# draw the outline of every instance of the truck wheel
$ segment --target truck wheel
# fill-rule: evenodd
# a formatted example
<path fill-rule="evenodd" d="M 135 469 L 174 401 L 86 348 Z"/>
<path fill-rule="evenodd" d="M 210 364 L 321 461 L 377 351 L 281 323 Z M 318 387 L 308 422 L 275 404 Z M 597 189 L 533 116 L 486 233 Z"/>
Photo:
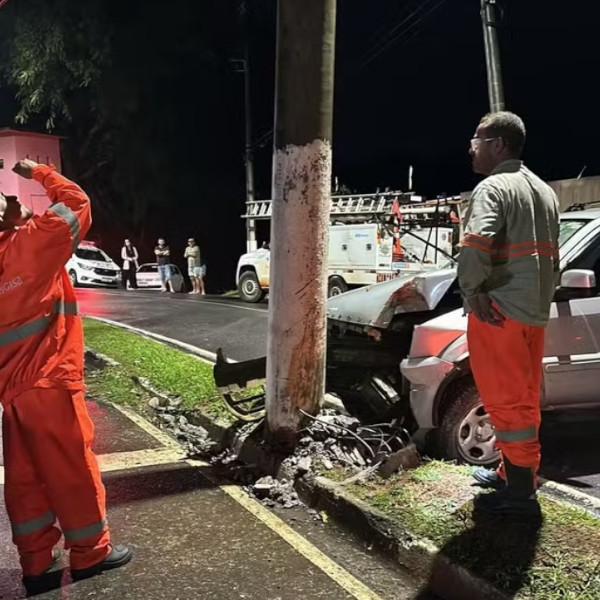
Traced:
<path fill-rule="evenodd" d="M 342 277 L 338 276 L 331 276 L 328 281 L 328 297 L 330 297 L 342 294 L 348 291 L 348 287 L 346 283 Z"/>
<path fill-rule="evenodd" d="M 244 302 L 255 303 L 260 302 L 264 297 L 265 293 L 261 288 L 259 282 L 255 273 L 251 271 L 247 271 L 241 275 L 238 286 L 238 291 L 241 298 Z"/>
<path fill-rule="evenodd" d="M 76 270 L 71 269 L 68 274 L 69 274 L 70 279 L 73 286 L 76 287 L 78 286 L 78 282 L 77 275 L 75 271 Z"/>
<path fill-rule="evenodd" d="M 500 454 L 495 444 L 496 439 L 494 429 L 484 408 L 474 383 L 469 377 L 459 381 L 449 389 L 444 404 L 444 408 L 439 420 L 440 424 L 437 433 L 437 447 L 443 458 L 455 460 L 474 465 L 491 467 L 497 465 L 500 459 Z"/>

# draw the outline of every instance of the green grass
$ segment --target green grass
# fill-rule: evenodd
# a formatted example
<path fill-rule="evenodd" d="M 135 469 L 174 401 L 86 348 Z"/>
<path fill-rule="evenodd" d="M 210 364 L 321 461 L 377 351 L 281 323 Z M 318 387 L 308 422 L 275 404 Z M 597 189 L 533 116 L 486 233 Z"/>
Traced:
<path fill-rule="evenodd" d="M 99 371 L 88 370 L 87 382 L 90 395 L 135 407 L 144 406 L 148 398 L 133 382 L 133 376 L 146 378 L 155 389 L 178 396 L 182 399 L 181 409 L 194 410 L 199 409 L 213 417 L 218 417 L 224 420 L 231 420 L 230 414 L 224 405 L 214 383 L 211 365 L 178 350 L 130 332 L 90 319 L 84 319 L 85 342 L 87 347 L 117 361 L 120 365 Z"/>
<path fill-rule="evenodd" d="M 544 519 L 541 527 L 531 523 L 511 523 L 505 520 L 472 520 L 472 498 L 475 490 L 471 486 L 471 469 L 434 460 L 415 470 L 396 475 L 388 480 L 377 479 L 348 486 L 348 491 L 385 513 L 407 529 L 434 542 L 448 556 L 499 588 L 519 598 L 533 598 L 541 600 L 600 600 L 600 522 L 592 516 L 575 508 L 541 497 Z"/>

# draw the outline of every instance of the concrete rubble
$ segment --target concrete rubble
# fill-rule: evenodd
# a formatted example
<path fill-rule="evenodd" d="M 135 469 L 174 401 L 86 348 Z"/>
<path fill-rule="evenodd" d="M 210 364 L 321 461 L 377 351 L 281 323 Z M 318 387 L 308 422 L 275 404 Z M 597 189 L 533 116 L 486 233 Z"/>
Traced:
<path fill-rule="evenodd" d="M 160 427 L 170 432 L 186 449 L 190 458 L 213 453 L 216 443 L 210 439 L 208 431 L 202 427 L 190 423 L 187 418 L 180 409 L 181 399 L 174 397 L 160 396 L 156 395 L 151 398 L 148 404 L 155 412 L 154 420 Z"/>
<path fill-rule="evenodd" d="M 296 479 L 309 475 L 319 475 L 332 470 L 336 464 L 343 466 L 353 473 L 355 478 L 366 478 L 387 465 L 394 464 L 392 471 L 408 467 L 399 455 L 410 448 L 408 438 L 403 437 L 406 432 L 389 424 L 366 427 L 353 417 L 340 414 L 332 409 L 323 409 L 319 415 L 308 419 L 294 454 L 284 459 L 278 471 L 279 479 L 269 476 L 256 478 L 256 465 L 244 465 L 230 449 L 216 454 L 216 443 L 211 440 L 207 430 L 191 423 L 180 408 L 181 400 L 156 393 L 149 402 L 149 406 L 154 410 L 155 422 L 168 431 L 186 447 L 190 457 L 211 455 L 211 463 L 226 470 L 228 477 L 244 485 L 249 493 L 267 506 L 274 507 L 293 508 L 301 504 L 294 487 Z M 239 428 L 236 433 L 239 439 L 247 438 L 257 430 L 257 423 L 250 423 Z M 313 518 L 320 519 L 320 515 L 316 513 Z"/>

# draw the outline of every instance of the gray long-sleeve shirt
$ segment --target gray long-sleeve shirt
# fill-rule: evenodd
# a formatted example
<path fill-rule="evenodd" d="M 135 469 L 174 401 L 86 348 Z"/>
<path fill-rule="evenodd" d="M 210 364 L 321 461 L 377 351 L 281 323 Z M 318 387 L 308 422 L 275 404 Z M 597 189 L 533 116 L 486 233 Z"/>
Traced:
<path fill-rule="evenodd" d="M 466 298 L 478 293 L 487 293 L 507 317 L 526 324 L 544 326 L 548 323 L 550 305 L 555 291 L 559 266 L 558 249 L 559 211 L 557 198 L 552 189 L 518 160 L 510 160 L 502 163 L 474 189 L 463 223 L 464 232 L 458 262 L 459 287 Z"/>

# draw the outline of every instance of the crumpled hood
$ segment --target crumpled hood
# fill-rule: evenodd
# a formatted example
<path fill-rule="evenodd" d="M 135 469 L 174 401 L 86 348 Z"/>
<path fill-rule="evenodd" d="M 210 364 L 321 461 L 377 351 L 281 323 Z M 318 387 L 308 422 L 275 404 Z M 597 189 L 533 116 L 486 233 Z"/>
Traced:
<path fill-rule="evenodd" d="M 450 268 L 402 276 L 392 280 L 361 288 L 330 298 L 327 304 L 327 315 L 329 319 L 357 325 L 376 327 L 382 329 L 387 328 L 396 314 L 410 313 L 434 310 L 437 306 L 457 277 L 456 270 Z"/>

